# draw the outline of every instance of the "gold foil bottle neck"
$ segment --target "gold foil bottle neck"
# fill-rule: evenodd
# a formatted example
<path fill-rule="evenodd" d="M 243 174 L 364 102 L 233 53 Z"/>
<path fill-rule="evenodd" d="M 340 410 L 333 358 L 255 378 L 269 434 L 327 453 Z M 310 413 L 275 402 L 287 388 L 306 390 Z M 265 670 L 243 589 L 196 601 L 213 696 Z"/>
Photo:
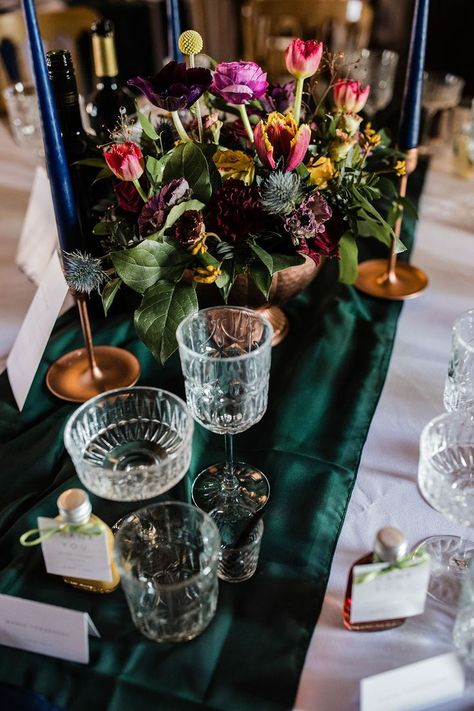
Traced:
<path fill-rule="evenodd" d="M 113 34 L 102 36 L 92 33 L 92 47 L 95 72 L 97 77 L 113 77 L 118 75 L 118 69 Z"/>

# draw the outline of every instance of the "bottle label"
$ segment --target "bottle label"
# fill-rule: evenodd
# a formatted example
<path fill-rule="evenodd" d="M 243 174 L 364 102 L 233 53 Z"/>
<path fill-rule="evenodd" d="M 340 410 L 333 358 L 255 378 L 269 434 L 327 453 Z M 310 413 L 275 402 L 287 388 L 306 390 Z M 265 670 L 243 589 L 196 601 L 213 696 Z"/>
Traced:
<path fill-rule="evenodd" d="M 118 68 L 114 43 L 114 39 L 113 35 L 101 36 L 94 34 L 92 36 L 92 42 L 93 56 L 95 71 L 97 77 L 115 77 L 118 73 Z"/>
<path fill-rule="evenodd" d="M 47 572 L 51 574 L 82 579 L 107 582 L 113 582 L 111 559 L 107 537 L 107 528 L 104 527 L 103 531 L 98 535 L 90 535 L 73 532 L 58 532 L 48 537 L 44 536 L 41 545 Z M 61 523 L 56 520 L 43 517 L 38 517 L 38 528 L 43 532 L 58 528 Z"/>
<path fill-rule="evenodd" d="M 354 623 L 398 619 L 422 614 L 424 610 L 430 573 L 430 558 L 425 554 L 418 556 L 411 554 L 394 564 L 386 562 L 354 566 L 351 599 L 351 607 L 350 622 Z"/>

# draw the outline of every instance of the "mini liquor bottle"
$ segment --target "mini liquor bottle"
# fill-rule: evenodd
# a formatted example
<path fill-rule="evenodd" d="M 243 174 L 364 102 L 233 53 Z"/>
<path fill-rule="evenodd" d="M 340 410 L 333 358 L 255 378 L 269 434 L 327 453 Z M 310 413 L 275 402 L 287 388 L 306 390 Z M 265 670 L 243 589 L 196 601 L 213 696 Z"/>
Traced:
<path fill-rule="evenodd" d="M 90 523 L 100 526 L 105 531 L 111 566 L 112 581 L 106 581 L 76 578 L 72 577 L 63 577 L 64 581 L 75 588 L 85 591 L 100 593 L 109 593 L 114 591 L 118 586 L 120 581 L 120 577 L 114 561 L 113 553 L 114 543 L 114 537 L 112 532 L 108 525 L 92 513 L 92 509 L 89 497 L 87 493 L 81 489 L 68 489 L 61 494 L 57 501 L 58 509 L 60 515 L 55 520 L 75 525 Z"/>
<path fill-rule="evenodd" d="M 343 621 L 344 625 L 348 630 L 369 632 L 372 631 L 381 631 L 397 627 L 401 625 L 405 622 L 405 618 L 360 622 L 351 623 L 350 619 L 351 615 L 353 572 L 355 566 L 383 562 L 396 562 L 405 556 L 407 551 L 407 542 L 405 537 L 402 532 L 395 528 L 391 527 L 386 527 L 379 530 L 375 540 L 374 551 L 367 554 L 354 562 L 350 569 L 344 602 L 343 613 Z"/>

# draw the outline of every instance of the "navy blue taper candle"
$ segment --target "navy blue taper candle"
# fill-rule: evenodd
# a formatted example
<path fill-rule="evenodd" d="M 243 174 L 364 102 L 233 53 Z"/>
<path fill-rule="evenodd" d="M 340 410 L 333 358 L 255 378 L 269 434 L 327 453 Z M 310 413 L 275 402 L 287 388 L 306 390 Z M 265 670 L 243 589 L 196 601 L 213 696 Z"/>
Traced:
<path fill-rule="evenodd" d="M 181 34 L 181 28 L 179 6 L 179 0 L 166 0 L 167 16 L 169 53 L 170 57 L 176 61 L 180 61 L 181 55 L 178 44 L 179 38 Z"/>
<path fill-rule="evenodd" d="M 57 116 L 54 97 L 48 74 L 45 55 L 33 0 L 22 0 L 23 8 L 31 55 L 33 72 L 40 112 L 47 169 L 52 195 L 60 249 L 68 252 L 78 248 L 80 244 L 80 237 L 78 217 L 69 169 Z"/>
<path fill-rule="evenodd" d="M 418 147 L 419 140 L 420 120 L 422 103 L 423 83 L 423 76 L 426 48 L 429 7 L 429 0 L 416 0 L 413 21 L 406 76 L 399 131 L 398 144 L 399 148 L 404 151 Z"/>

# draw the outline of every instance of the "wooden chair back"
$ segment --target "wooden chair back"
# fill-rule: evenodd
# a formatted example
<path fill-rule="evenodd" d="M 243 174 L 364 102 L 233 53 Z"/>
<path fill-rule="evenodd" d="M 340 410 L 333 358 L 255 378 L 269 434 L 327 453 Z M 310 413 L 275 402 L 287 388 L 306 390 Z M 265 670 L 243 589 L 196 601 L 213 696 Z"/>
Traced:
<path fill-rule="evenodd" d="M 314 38 L 323 41 L 331 51 L 352 50 L 368 46 L 373 19 L 373 10 L 365 0 L 248 0 L 242 7 L 242 24 L 245 59 L 255 61 L 263 66 L 274 80 L 286 72 L 283 51 L 294 36 L 306 39 Z"/>

